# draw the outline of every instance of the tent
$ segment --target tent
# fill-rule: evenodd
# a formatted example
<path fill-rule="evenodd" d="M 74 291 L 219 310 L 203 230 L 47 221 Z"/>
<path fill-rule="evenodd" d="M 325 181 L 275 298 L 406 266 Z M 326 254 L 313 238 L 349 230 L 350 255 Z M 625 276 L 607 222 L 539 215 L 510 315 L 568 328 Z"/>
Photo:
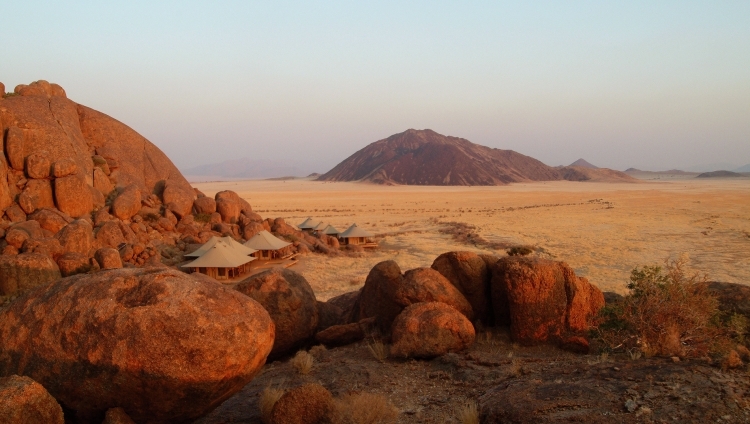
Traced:
<path fill-rule="evenodd" d="M 323 234 L 331 236 L 336 237 L 340 234 L 340 233 L 341 232 L 331 225 L 328 225 L 322 232 Z"/>
<path fill-rule="evenodd" d="M 339 239 L 341 240 L 343 245 L 357 245 L 374 244 L 371 239 L 373 235 L 367 231 L 357 226 L 357 224 L 355 223 L 345 231 L 339 235 Z"/>
<path fill-rule="evenodd" d="M 199 272 L 217 279 L 225 279 L 237 277 L 248 271 L 250 262 L 257 258 L 243 254 L 235 248 L 219 239 L 199 257 L 191 262 L 181 266 L 184 268 L 189 268 L 195 272 Z"/>
<path fill-rule="evenodd" d="M 323 231 L 327 226 L 328 228 L 328 224 L 321 221 L 319 224 L 312 228 L 312 232 L 315 233 L 317 233 Z"/>
<path fill-rule="evenodd" d="M 307 230 L 311 230 L 320 223 L 319 221 L 315 221 L 310 217 L 309 217 L 304 221 L 298 225 L 298 228 L 303 231 Z"/>
<path fill-rule="evenodd" d="M 244 243 L 245 246 L 257 251 L 254 256 L 259 259 L 270 259 L 279 258 L 279 250 L 292 244 L 276 237 L 264 229 Z"/>
<path fill-rule="evenodd" d="M 212 236 L 211 239 L 195 251 L 189 254 L 183 255 L 186 257 L 200 257 L 212 248 L 216 243 L 220 241 L 224 242 L 227 246 L 246 256 L 251 255 L 256 251 L 251 249 L 244 245 L 236 241 L 231 237 L 221 237 Z"/>

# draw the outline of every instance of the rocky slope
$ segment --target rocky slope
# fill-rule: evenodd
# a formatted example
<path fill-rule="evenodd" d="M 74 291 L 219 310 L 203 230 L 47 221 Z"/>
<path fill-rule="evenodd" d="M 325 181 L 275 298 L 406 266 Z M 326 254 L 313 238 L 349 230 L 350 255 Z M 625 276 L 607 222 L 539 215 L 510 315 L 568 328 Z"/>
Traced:
<path fill-rule="evenodd" d="M 568 167 L 561 170 L 550 167 L 535 159 L 510 150 L 495 149 L 475 144 L 462 138 L 441 135 L 431 130 L 409 130 L 370 144 L 354 154 L 320 177 L 319 181 L 364 181 L 383 184 L 432 185 L 502 185 L 515 182 L 544 181 L 571 179 L 576 181 L 593 180 L 608 180 L 614 174 L 617 181 L 634 180 L 624 174 L 609 170 L 600 173 L 598 169 L 590 169 L 588 174 L 582 177 L 580 172 L 566 172 L 567 168 L 578 169 L 577 167 Z"/>
<path fill-rule="evenodd" d="M 230 235 L 239 240 L 247 239 L 264 229 L 296 241 L 289 249 L 337 253 L 338 241 L 311 237 L 286 224 L 283 220 L 264 219 L 251 211 L 251 206 L 232 191 L 219 192 L 212 199 L 194 190 L 170 160 L 152 143 L 124 124 L 104 114 L 69 100 L 61 86 L 38 80 L 28 85 L 20 85 L 0 99 L 1 152 L 0 157 L 0 306 L 9 299 L 36 286 L 67 276 L 103 268 L 152 265 L 174 265 L 184 260 L 182 254 L 213 236 Z M 6 89 L 0 82 L 0 92 Z"/>

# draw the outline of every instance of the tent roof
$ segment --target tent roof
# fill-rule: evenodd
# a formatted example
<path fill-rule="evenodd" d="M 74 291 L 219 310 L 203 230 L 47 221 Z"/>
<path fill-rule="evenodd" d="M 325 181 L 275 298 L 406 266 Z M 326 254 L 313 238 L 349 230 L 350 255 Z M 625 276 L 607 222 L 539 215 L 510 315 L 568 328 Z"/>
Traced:
<path fill-rule="evenodd" d="M 315 221 L 310 217 L 309 217 L 304 221 L 298 225 L 298 228 L 303 230 L 306 229 L 311 229 L 315 227 L 315 226 L 319 224 L 319 221 Z"/>
<path fill-rule="evenodd" d="M 255 253 L 256 251 L 236 241 L 230 237 L 219 237 L 213 236 L 208 242 L 203 245 L 195 251 L 189 254 L 185 255 L 185 257 L 199 257 L 206 253 L 210 249 L 218 242 L 221 241 L 225 243 L 229 248 L 233 248 L 238 252 L 246 256 Z"/>
<path fill-rule="evenodd" d="M 257 234 L 247 241 L 244 245 L 252 249 L 259 250 L 278 250 L 285 247 L 290 245 L 291 243 L 282 240 L 276 237 L 267 231 L 263 230 Z"/>
<path fill-rule="evenodd" d="M 357 226 L 356 222 L 338 237 L 344 238 L 357 237 L 373 237 L 373 235 L 367 231 Z"/>
<path fill-rule="evenodd" d="M 200 267 L 213 268 L 231 268 L 238 267 L 255 259 L 256 258 L 244 255 L 237 250 L 231 247 L 221 240 L 217 240 L 205 253 L 195 260 L 182 266 L 184 268 L 196 268 Z"/>
<path fill-rule="evenodd" d="M 327 223 L 321 222 L 312 229 L 315 231 L 319 231 L 325 229 L 328 225 Z"/>
<path fill-rule="evenodd" d="M 336 235 L 340 234 L 340 231 L 339 231 L 334 227 L 332 225 L 328 225 L 323 231 L 324 234 L 329 235 Z"/>

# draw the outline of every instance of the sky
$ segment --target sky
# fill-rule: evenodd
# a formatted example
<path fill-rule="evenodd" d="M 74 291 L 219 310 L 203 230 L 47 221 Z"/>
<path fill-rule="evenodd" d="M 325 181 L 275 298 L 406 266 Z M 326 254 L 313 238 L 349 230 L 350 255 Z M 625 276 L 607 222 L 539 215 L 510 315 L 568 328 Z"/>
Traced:
<path fill-rule="evenodd" d="M 0 27 L 0 80 L 10 92 L 15 85 L 43 79 L 62 85 L 72 100 L 101 111 L 129 125 L 161 148 L 180 169 L 238 158 L 305 163 L 323 173 L 365 145 L 411 128 L 430 129 L 491 147 L 514 150 L 553 166 L 568 164 L 581 157 L 598 166 L 623 170 L 630 167 L 653 170 L 674 168 L 704 170 L 735 167 L 750 163 L 750 1 L 465 1 L 292 2 L 280 1 L 26 1 L 2 2 L 3 21 Z"/>

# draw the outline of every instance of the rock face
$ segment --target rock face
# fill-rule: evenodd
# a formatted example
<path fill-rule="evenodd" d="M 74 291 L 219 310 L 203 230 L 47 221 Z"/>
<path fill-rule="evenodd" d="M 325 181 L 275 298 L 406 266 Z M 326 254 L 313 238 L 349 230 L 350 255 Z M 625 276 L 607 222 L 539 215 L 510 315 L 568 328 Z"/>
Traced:
<path fill-rule="evenodd" d="M 318 321 L 318 314 L 315 296 L 307 280 L 301 275 L 293 271 L 283 268 L 275 268 L 258 274 L 247 281 L 237 285 L 235 289 L 257 301 L 267 310 L 274 322 L 276 330 L 276 337 L 271 354 L 273 358 L 292 351 L 308 341 L 314 336 Z"/>
<path fill-rule="evenodd" d="M 449 352 L 459 351 L 467 348 L 473 343 L 475 336 L 475 331 L 470 321 L 462 314 L 452 307 L 440 302 L 424 302 L 409 306 L 397 317 L 393 324 L 391 354 L 397 357 L 430 357 L 439 356 Z"/>
<path fill-rule="evenodd" d="M 38 286 L 45 285 L 50 282 L 61 278 L 60 270 L 55 262 L 49 256 L 38 253 L 22 253 L 18 255 L 0 255 L 0 295 L 11 295 L 31 289 Z"/>
<path fill-rule="evenodd" d="M 472 307 L 459 290 L 455 287 L 444 277 L 438 272 L 430 268 L 419 268 L 407 271 L 404 275 L 403 284 L 397 289 L 395 301 L 403 307 L 422 302 L 440 302 L 453 307 L 465 316 L 471 321 L 474 317 Z"/>
<path fill-rule="evenodd" d="M 439 272 L 462 293 L 470 304 L 477 318 L 481 320 L 485 325 L 493 325 L 493 319 L 490 291 L 490 286 L 492 275 L 490 267 L 482 257 L 472 252 L 447 252 L 437 257 L 431 267 Z"/>
<path fill-rule="evenodd" d="M 0 423 L 6 424 L 64 424 L 63 410 L 55 399 L 48 393 L 42 385 L 29 378 L 16 375 L 0 378 Z"/>
<path fill-rule="evenodd" d="M 18 299 L 0 313 L 0 375 L 22 373 L 41 383 L 64 406 L 74 411 L 82 422 L 100 423 L 108 409 L 121 406 L 135 422 L 184 422 L 196 419 L 214 408 L 249 382 L 262 366 L 273 344 L 274 326 L 269 316 L 258 303 L 237 292 L 206 280 L 196 280 L 183 273 L 163 268 L 146 269 L 119 269 L 61 279 L 46 287 L 37 289 Z"/>
<path fill-rule="evenodd" d="M 500 325 L 507 318 L 510 324 L 511 336 L 515 341 L 525 344 L 535 344 L 549 341 L 563 343 L 574 342 L 580 338 L 574 337 L 586 332 L 589 328 L 589 322 L 605 304 L 603 295 L 599 289 L 589 283 L 585 278 L 577 277 L 571 268 L 565 263 L 535 258 L 513 256 L 500 259 L 494 266 L 492 285 L 492 299 L 496 322 L 500 317 Z"/>
<path fill-rule="evenodd" d="M 331 170 L 318 178 L 319 181 L 356 181 L 361 180 L 384 184 L 437 185 L 501 185 L 513 182 L 534 181 L 546 181 L 567 179 L 564 173 L 535 159 L 510 150 L 495 149 L 475 144 L 461 138 L 441 135 L 429 129 L 421 130 L 410 129 L 404 132 L 370 144 L 343 161 Z M 617 176 L 616 180 L 636 180 L 623 173 L 606 169 Z M 588 169 L 590 173 L 598 173 L 602 169 Z"/>

